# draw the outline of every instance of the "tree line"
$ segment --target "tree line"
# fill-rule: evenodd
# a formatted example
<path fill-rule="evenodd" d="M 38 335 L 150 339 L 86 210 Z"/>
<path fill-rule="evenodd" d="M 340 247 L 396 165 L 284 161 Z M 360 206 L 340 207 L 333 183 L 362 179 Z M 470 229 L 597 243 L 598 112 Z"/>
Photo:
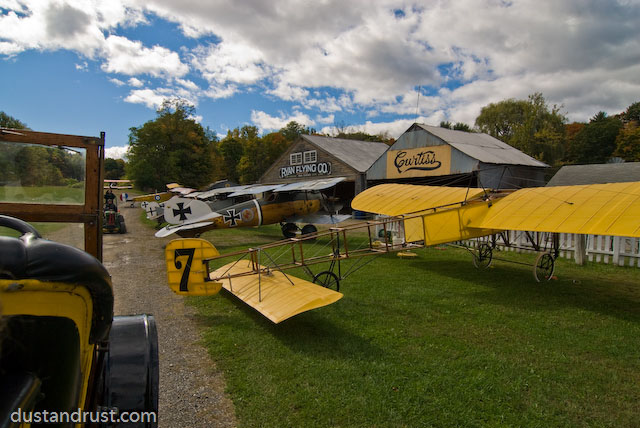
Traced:
<path fill-rule="evenodd" d="M 177 182 L 185 186 L 198 188 L 221 179 L 226 179 L 243 184 L 257 182 L 262 175 L 287 149 L 302 134 L 317 134 L 316 130 L 293 121 L 278 131 L 260 135 L 257 127 L 247 125 L 228 131 L 226 137 L 220 138 L 208 128 L 204 128 L 193 119 L 195 112 L 194 107 L 179 101 L 167 101 L 157 112 L 157 117 L 139 127 L 130 128 L 128 161 L 126 168 L 127 177 L 134 180 L 137 187 L 148 190 L 163 189 L 166 183 Z M 386 135 L 371 135 L 343 130 L 336 137 L 369 141 L 381 141 L 390 144 L 394 141 Z"/>
<path fill-rule="evenodd" d="M 157 111 L 157 117 L 138 127 L 130 127 L 128 162 L 108 158 L 105 163 L 105 178 L 116 179 L 126 177 L 135 181 L 137 187 L 147 190 L 164 189 L 165 183 L 176 182 L 186 186 L 198 188 L 221 179 L 227 179 L 240 183 L 254 183 L 301 134 L 317 134 L 316 130 L 292 121 L 278 131 L 260 135 L 257 127 L 248 125 L 228 131 L 226 137 L 220 138 L 208 128 L 204 128 L 194 120 L 195 108 L 183 101 L 165 101 Z M 610 161 L 640 161 L 640 102 L 633 103 L 624 112 L 610 116 L 604 112 L 598 112 L 587 122 L 569 122 L 559 106 L 549 106 L 542 93 L 535 93 L 523 100 L 509 99 L 484 106 L 472 127 L 463 123 L 441 122 L 440 126 L 461 131 L 486 133 L 551 166 L 570 164 L 604 163 Z M 37 170 L 31 174 L 3 167 L 3 160 L 9 156 L 0 152 L 0 182 L 18 178 L 28 183 L 37 183 L 45 178 L 58 182 L 67 178 L 74 178 L 69 168 L 62 166 L 70 159 L 53 157 L 49 151 L 25 151 L 20 169 Z M 385 142 L 390 145 L 395 141 L 386 134 L 372 135 L 361 132 L 350 132 L 345 125 L 336 125 L 338 138 Z M 25 124 L 0 111 L 0 127 L 26 128 Z M 53 168 L 32 168 L 27 166 L 47 161 Z M 20 178 L 15 174 L 26 174 L 31 176 Z"/>
<path fill-rule="evenodd" d="M 61 148 L 19 144 L 5 143 L 0 145 L 0 183 L 5 185 L 38 186 L 51 185 L 55 186 L 72 185 L 84 180 L 85 161 L 83 156 L 79 153 Z M 19 129 L 28 129 L 26 124 L 0 111 L 0 127 Z"/>
<path fill-rule="evenodd" d="M 490 104 L 482 108 L 473 129 L 462 123 L 458 123 L 452 128 L 471 132 L 476 131 L 488 134 L 551 166 L 557 167 L 568 164 L 584 164 L 603 163 L 613 161 L 640 161 L 640 102 L 633 103 L 622 113 L 610 116 L 604 111 L 597 112 L 588 122 L 576 122 L 570 123 L 557 105 L 549 106 L 541 93 L 534 93 L 525 100 L 509 99 Z M 440 126 L 451 128 L 451 122 L 442 122 Z"/>

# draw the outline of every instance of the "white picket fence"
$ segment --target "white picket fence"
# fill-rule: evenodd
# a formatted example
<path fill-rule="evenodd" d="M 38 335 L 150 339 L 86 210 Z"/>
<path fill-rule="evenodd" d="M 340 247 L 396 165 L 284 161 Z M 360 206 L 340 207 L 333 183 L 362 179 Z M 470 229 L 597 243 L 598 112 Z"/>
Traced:
<path fill-rule="evenodd" d="M 640 239 L 636 238 L 606 236 L 596 235 L 587 235 L 585 249 L 586 260 L 601 263 L 612 264 L 622 266 L 629 266 L 640 267 Z M 501 250 L 522 252 L 533 251 L 533 247 L 523 232 L 509 231 L 509 240 L 514 247 L 508 247 L 498 244 L 498 246 Z M 581 235 L 571 234 L 560 234 L 559 239 L 560 258 L 575 259 L 575 254 L 577 242 Z M 467 242 L 470 246 L 476 246 L 477 242 L 474 239 Z"/>
<path fill-rule="evenodd" d="M 584 247 L 584 259 L 593 262 L 626 266 L 640 267 L 640 238 L 594 235 L 587 235 Z M 503 240 L 498 240 L 498 248 L 504 251 L 529 252 L 535 251 L 525 232 L 515 231 L 508 231 L 508 240 L 512 246 L 501 245 Z M 578 241 L 584 235 L 568 234 L 559 234 L 559 241 L 560 257 L 576 260 L 576 248 Z M 395 222 L 387 225 L 387 230 L 396 239 L 401 239 L 404 235 L 402 222 Z M 476 247 L 480 243 L 488 241 L 489 237 L 467 240 L 465 244 L 471 247 Z M 538 234 L 530 231 L 530 235 L 537 239 L 538 235 L 550 239 L 551 234 Z M 550 248 L 552 244 L 548 243 L 542 247 Z"/>

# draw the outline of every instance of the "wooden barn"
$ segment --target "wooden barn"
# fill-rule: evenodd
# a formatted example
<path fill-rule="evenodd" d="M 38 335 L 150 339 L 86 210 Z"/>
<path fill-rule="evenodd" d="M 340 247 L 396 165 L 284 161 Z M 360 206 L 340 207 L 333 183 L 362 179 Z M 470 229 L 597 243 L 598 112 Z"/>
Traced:
<path fill-rule="evenodd" d="M 386 153 L 374 162 L 366 176 L 369 186 L 385 182 L 397 182 L 415 184 L 426 184 L 462 187 L 469 186 L 502 189 L 543 186 L 545 169 L 549 166 L 487 134 L 472 133 L 415 123 L 399 137 Z"/>
<path fill-rule="evenodd" d="M 337 196 L 344 200 L 349 200 L 366 188 L 366 175 L 370 166 L 390 147 L 384 143 L 326 137 L 314 135 L 301 135 L 299 139 L 288 148 L 261 177 L 260 183 L 268 184 L 287 183 L 319 178 L 346 177 L 346 180 L 338 185 L 335 190 Z"/>

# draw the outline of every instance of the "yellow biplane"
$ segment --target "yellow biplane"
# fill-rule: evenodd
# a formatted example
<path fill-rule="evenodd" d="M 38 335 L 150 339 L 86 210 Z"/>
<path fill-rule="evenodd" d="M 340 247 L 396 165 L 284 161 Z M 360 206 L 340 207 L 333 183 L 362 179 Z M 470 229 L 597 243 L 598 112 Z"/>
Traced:
<path fill-rule="evenodd" d="M 487 267 L 491 263 L 493 250 L 501 239 L 504 245 L 511 245 L 505 232 L 512 230 L 524 232 L 539 254 L 534 266 L 536 280 L 548 280 L 552 277 L 559 251 L 557 233 L 593 234 L 640 237 L 640 182 L 625 183 L 531 188 L 512 191 L 489 191 L 482 189 L 386 184 L 371 188 L 359 194 L 352 202 L 352 209 L 389 216 L 380 220 L 364 222 L 344 227 L 332 227 L 326 232 L 280 241 L 263 246 L 221 256 L 208 241 L 197 239 L 173 240 L 166 246 L 166 259 L 169 285 L 175 293 L 190 295 L 212 295 L 224 288 L 277 324 L 301 312 L 334 303 L 343 296 L 339 291 L 340 281 L 365 264 L 364 257 L 447 243 L 460 244 L 472 252 L 476 267 Z M 303 280 L 286 272 L 297 268 L 311 277 L 311 281 Z M 323 246 L 317 254 L 309 254 L 307 243 L 312 241 Z M 469 247 L 463 242 L 474 238 L 485 238 L 478 247 Z M 342 271 L 341 260 L 358 259 L 346 272 Z M 215 268 L 213 264 L 226 257 L 236 257 L 234 261 Z M 328 263 L 330 268 L 314 274 L 311 267 Z M 400 240 L 391 239 L 391 229 L 400 231 Z"/>

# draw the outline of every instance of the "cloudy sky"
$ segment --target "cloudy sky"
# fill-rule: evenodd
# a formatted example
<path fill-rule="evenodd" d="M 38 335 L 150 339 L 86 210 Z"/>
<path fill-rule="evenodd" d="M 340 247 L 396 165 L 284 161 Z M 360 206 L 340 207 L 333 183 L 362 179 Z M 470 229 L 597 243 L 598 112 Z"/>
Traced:
<path fill-rule="evenodd" d="M 443 120 L 473 124 L 483 105 L 509 98 L 523 99 L 533 92 L 542 92 L 549 103 L 560 105 L 571 121 L 585 121 L 601 110 L 615 115 L 640 98 L 640 0 L 450 0 L 412 2 L 381 0 L 0 0 L 0 110 L 26 123 L 32 130 L 88 135 L 106 132 L 108 154 L 115 156 L 127 146 L 129 129 L 154 118 L 156 109 L 164 98 L 179 97 L 195 105 L 197 120 L 219 134 L 246 124 L 257 126 L 263 133 L 278 129 L 293 120 L 330 134 L 340 125 L 374 134 L 385 132 L 396 138 L 415 121 L 437 125 Z"/>

